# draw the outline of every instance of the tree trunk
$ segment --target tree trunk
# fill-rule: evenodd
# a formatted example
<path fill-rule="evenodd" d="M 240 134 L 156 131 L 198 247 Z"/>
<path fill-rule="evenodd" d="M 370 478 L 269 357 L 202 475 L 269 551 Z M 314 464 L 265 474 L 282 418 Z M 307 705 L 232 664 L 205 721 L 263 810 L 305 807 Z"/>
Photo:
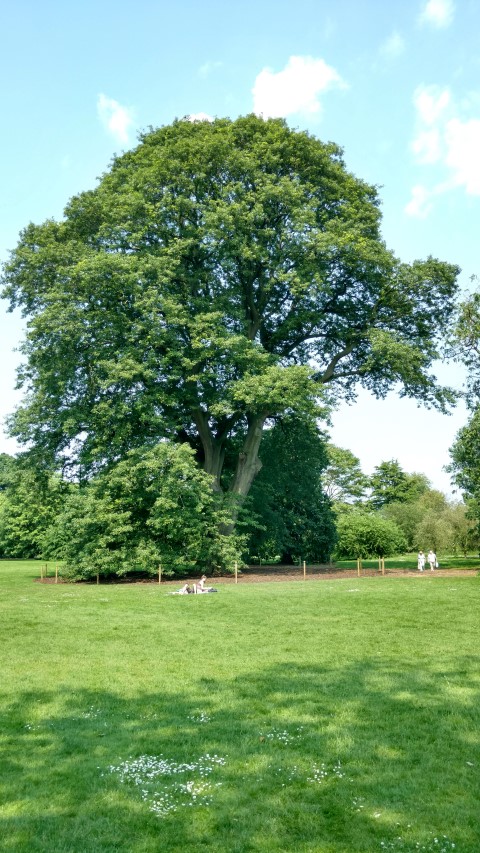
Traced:
<path fill-rule="evenodd" d="M 233 533 L 241 504 L 248 493 L 255 477 L 262 467 L 258 454 L 263 432 L 266 414 L 249 417 L 248 422 L 248 428 L 241 452 L 239 453 L 235 475 L 229 489 L 229 495 L 233 497 L 231 504 L 230 511 L 232 522 L 221 531 L 226 535 Z M 214 437 L 210 428 L 207 414 L 200 409 L 195 412 L 195 419 L 204 452 L 204 470 L 214 477 L 213 486 L 214 490 L 218 492 L 222 491 L 220 480 L 223 467 L 225 451 L 224 442 Z"/>
<path fill-rule="evenodd" d="M 263 432 L 266 415 L 258 415 L 253 417 L 249 418 L 248 429 L 242 450 L 239 454 L 236 472 L 230 489 L 230 493 L 239 499 L 236 503 L 240 503 L 247 495 L 255 477 L 260 470 L 262 466 L 258 453 Z M 235 514 L 235 519 L 238 512 L 238 508 Z"/>
<path fill-rule="evenodd" d="M 223 442 L 215 439 L 209 426 L 207 414 L 199 409 L 194 414 L 196 424 L 202 444 L 204 455 L 204 462 L 203 467 L 205 471 L 213 476 L 213 489 L 217 492 L 221 491 L 220 479 L 224 461 L 225 450 Z"/>
<path fill-rule="evenodd" d="M 222 491 L 220 483 L 220 479 L 223 467 L 224 461 L 225 450 L 224 446 L 212 440 L 212 444 L 205 456 L 204 469 L 207 473 L 212 475 L 214 479 L 213 484 L 213 489 L 218 492 Z"/>

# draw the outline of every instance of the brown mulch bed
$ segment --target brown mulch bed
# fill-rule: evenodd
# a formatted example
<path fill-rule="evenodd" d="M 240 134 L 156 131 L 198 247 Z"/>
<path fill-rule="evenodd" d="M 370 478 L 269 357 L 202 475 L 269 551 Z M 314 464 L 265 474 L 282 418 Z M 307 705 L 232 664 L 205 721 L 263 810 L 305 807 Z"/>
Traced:
<path fill-rule="evenodd" d="M 303 569 L 291 567 L 250 567 L 242 571 L 238 578 L 238 583 L 301 581 L 304 580 Z M 307 567 L 306 580 L 327 580 L 357 578 L 358 574 L 357 569 L 337 569 L 329 566 Z M 424 571 L 423 576 L 468 576 L 479 571 L 475 569 L 439 569 L 434 572 Z M 413 577 L 420 576 L 419 570 L 408 570 L 400 569 L 385 569 L 385 576 L 408 576 Z M 382 577 L 381 571 L 374 569 L 362 569 L 360 577 Z M 235 582 L 234 577 L 229 576 L 214 579 L 215 583 L 230 583 Z"/>
<path fill-rule="evenodd" d="M 262 566 L 260 567 L 248 567 L 238 574 L 238 584 L 253 583 L 304 581 L 303 570 L 298 567 L 286 566 Z M 357 569 L 337 569 L 328 565 L 308 567 L 306 573 L 306 580 L 329 580 L 358 578 Z M 396 569 L 385 569 L 385 576 L 423 577 L 440 576 L 470 576 L 479 572 L 478 568 L 464 569 L 451 569 L 439 568 L 433 573 L 426 569 L 422 575 L 416 570 Z M 150 577 L 141 579 L 128 577 L 121 578 L 112 578 L 100 580 L 100 584 L 137 583 L 158 584 L 158 579 Z M 208 583 L 214 585 L 235 583 L 235 575 L 228 575 L 208 579 Z M 169 587 L 173 586 L 177 587 L 186 580 L 191 583 L 197 579 L 177 579 L 162 580 L 162 586 Z M 377 569 L 362 569 L 361 577 L 374 577 L 381 578 L 383 574 Z M 34 579 L 37 583 L 56 584 L 55 576 L 49 576 L 43 580 L 38 577 Z M 57 583 L 70 583 L 59 577 Z M 79 582 L 95 584 L 95 580 Z"/>

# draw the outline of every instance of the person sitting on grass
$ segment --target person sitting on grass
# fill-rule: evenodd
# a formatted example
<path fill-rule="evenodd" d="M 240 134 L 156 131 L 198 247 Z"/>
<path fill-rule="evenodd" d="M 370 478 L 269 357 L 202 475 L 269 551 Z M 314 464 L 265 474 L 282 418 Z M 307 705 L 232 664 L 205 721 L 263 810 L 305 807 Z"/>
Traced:
<path fill-rule="evenodd" d="M 194 585 L 194 591 L 197 593 L 205 593 L 216 592 L 217 590 L 211 587 L 206 587 L 205 582 L 207 579 L 205 575 L 203 575 L 198 583 Z"/>

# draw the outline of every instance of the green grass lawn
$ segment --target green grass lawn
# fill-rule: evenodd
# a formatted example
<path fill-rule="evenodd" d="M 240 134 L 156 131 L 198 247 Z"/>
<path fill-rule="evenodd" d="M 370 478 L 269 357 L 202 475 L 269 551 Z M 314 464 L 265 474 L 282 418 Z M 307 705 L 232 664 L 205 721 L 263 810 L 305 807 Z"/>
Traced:
<path fill-rule="evenodd" d="M 175 597 L 156 584 L 91 585 L 41 584 L 32 581 L 40 573 L 36 563 L 0 562 L 0 631 L 2 652 L 0 754 L 0 850 L 14 853 L 157 853 L 167 851 L 230 853 L 249 851 L 342 853 L 380 851 L 451 851 L 477 853 L 480 849 L 480 681 L 479 648 L 480 579 L 476 577 L 384 577 L 263 584 L 217 584 L 218 595 Z"/>

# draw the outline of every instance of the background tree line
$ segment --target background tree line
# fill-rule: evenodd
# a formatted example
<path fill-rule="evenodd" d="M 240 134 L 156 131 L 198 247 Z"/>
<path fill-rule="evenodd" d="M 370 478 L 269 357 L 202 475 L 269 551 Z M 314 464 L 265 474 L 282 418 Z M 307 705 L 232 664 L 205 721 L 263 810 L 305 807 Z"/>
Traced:
<path fill-rule="evenodd" d="M 333 446 L 312 424 L 287 419 L 265 434 L 264 464 L 241 515 L 237 538 L 226 537 L 218 533 L 222 523 L 222 505 L 202 471 L 194 465 L 190 449 L 166 444 L 147 455 L 133 453 L 112 473 L 102 474 L 82 488 L 57 477 L 36 476 L 20 459 L 0 454 L 0 557 L 58 557 L 72 562 L 72 577 L 90 577 L 97 573 L 122 575 L 134 569 L 153 573 L 161 561 L 166 571 L 177 575 L 195 571 L 201 561 L 219 572 L 236 561 L 295 564 L 304 559 L 310 563 L 324 563 L 330 560 L 388 556 L 433 547 L 437 553 L 465 555 L 479 548 L 479 529 L 466 503 L 451 501 L 432 487 L 424 474 L 404 472 L 396 460 L 381 462 L 370 478 L 362 473 L 359 461 L 350 451 Z"/>
<path fill-rule="evenodd" d="M 432 489 L 428 478 L 422 473 L 405 473 L 396 459 L 379 463 L 370 479 L 361 473 L 359 462 L 350 452 L 331 447 L 332 473 L 327 469 L 327 480 L 340 471 L 343 488 L 338 489 L 333 506 L 337 517 L 338 544 L 336 551 L 337 556 L 346 558 L 390 555 L 432 548 L 438 553 L 466 555 L 479 547 L 479 529 L 468 505 L 462 501 L 449 500 L 442 492 Z"/>

